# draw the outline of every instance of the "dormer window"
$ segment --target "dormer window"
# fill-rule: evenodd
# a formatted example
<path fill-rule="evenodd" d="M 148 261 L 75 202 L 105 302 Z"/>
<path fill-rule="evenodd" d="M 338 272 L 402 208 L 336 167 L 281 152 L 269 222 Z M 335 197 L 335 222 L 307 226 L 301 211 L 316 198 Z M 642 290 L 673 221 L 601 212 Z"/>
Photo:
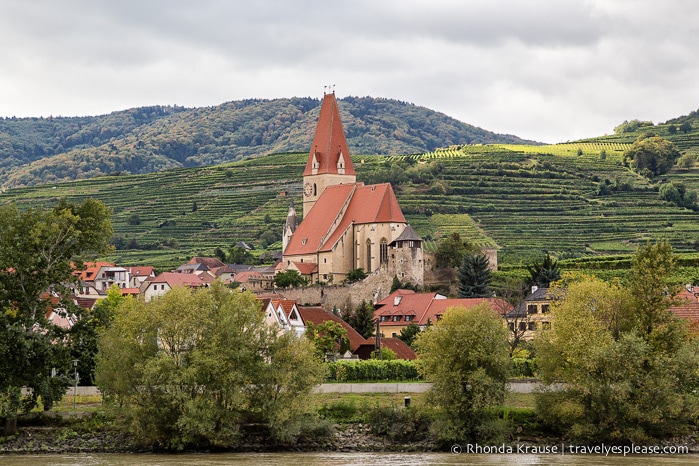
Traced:
<path fill-rule="evenodd" d="M 392 320 L 393 322 L 397 322 L 400 321 L 400 316 L 393 316 Z"/>

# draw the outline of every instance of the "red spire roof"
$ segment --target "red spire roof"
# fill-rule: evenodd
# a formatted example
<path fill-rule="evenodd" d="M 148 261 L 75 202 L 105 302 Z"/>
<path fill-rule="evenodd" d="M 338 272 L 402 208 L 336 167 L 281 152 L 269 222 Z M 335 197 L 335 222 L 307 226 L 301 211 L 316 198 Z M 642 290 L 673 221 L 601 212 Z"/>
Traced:
<path fill-rule="evenodd" d="M 338 163 L 342 155 L 344 174 L 355 175 L 341 121 L 334 93 L 324 95 L 314 137 L 306 167 L 303 176 L 318 174 L 338 174 Z"/>

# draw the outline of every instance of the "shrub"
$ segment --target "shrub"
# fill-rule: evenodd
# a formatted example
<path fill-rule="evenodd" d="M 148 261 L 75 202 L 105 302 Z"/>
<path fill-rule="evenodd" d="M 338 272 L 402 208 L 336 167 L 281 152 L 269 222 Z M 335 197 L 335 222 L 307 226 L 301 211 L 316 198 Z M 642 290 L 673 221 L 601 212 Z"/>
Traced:
<path fill-rule="evenodd" d="M 373 360 L 347 361 L 339 361 L 327 364 L 328 368 L 328 373 L 327 380 L 335 382 L 352 382 L 381 381 L 396 380 L 394 381 L 416 380 L 420 379 L 415 362 L 406 360 Z"/>

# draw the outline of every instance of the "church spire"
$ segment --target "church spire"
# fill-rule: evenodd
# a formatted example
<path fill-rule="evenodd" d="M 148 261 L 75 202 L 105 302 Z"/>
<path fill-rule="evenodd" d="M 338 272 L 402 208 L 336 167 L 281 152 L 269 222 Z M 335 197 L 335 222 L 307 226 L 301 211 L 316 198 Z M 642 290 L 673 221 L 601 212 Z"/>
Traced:
<path fill-rule="evenodd" d="M 356 175 L 351 160 L 334 92 L 324 95 L 313 141 L 310 150 L 304 176 L 320 174 L 337 174 Z"/>
<path fill-rule="evenodd" d="M 356 174 L 350 156 L 334 92 L 324 95 L 313 141 L 310 150 L 306 167 L 303 174 L 303 192 L 304 196 L 303 209 L 304 218 L 313 207 L 328 186 L 356 183 Z"/>

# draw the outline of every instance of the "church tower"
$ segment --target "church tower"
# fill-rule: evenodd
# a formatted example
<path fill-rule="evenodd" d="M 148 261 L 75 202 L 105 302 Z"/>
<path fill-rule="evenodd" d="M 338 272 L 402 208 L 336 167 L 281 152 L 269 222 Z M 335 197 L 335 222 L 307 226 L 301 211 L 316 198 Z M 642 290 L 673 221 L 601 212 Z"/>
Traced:
<path fill-rule="evenodd" d="M 350 156 L 342 125 L 334 92 L 324 95 L 314 137 L 306 167 L 303 176 L 303 217 L 305 218 L 327 186 L 343 184 L 355 184 L 356 176 Z"/>

